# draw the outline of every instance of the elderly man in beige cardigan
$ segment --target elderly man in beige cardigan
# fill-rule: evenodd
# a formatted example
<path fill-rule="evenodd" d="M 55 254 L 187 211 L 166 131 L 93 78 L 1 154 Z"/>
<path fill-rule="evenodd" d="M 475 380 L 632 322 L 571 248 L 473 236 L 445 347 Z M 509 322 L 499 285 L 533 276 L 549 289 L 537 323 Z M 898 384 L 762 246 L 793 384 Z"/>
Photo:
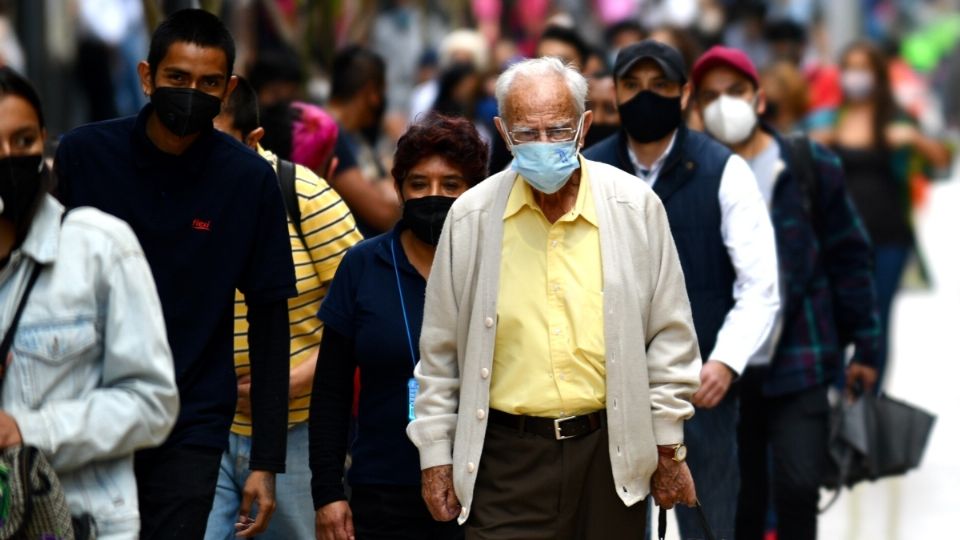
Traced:
<path fill-rule="evenodd" d="M 415 417 L 407 432 L 419 450 L 423 472 L 423 496 L 437 520 L 459 519 L 469 539 L 639 538 L 644 532 L 647 494 L 663 507 L 696 503 L 695 489 L 684 459 L 683 422 L 693 414 L 692 397 L 698 386 L 701 363 L 683 276 L 662 203 L 644 183 L 613 167 L 586 160 L 578 154 L 592 118 L 584 105 L 587 86 L 581 74 L 551 57 L 519 62 L 499 77 L 496 92 L 500 114 L 496 125 L 514 156 L 511 168 L 489 178 L 459 198 L 447 217 L 428 284 L 416 379 Z"/>

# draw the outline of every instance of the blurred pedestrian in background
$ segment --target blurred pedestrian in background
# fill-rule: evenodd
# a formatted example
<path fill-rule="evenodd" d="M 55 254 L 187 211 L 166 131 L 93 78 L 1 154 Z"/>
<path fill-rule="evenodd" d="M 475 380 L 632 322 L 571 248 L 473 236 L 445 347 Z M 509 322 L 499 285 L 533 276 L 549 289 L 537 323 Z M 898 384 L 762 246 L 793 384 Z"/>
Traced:
<path fill-rule="evenodd" d="M 385 71 L 387 66 L 381 56 L 365 48 L 352 46 L 339 52 L 333 60 L 331 93 L 327 109 L 339 125 L 338 147 L 335 154 L 339 162 L 332 179 L 332 185 L 348 204 L 364 236 L 371 237 L 390 229 L 400 216 L 395 194 L 386 179 L 387 171 L 376 151 L 376 139 L 379 135 L 387 105 Z"/>
<path fill-rule="evenodd" d="M 809 112 L 809 91 L 803 73 L 792 63 L 781 60 L 770 65 L 764 70 L 760 72 L 761 85 L 764 90 L 765 106 L 762 115 L 762 120 L 768 123 L 772 128 L 781 133 L 786 134 L 802 131 L 806 126 L 806 118 Z"/>
<path fill-rule="evenodd" d="M 434 521 L 422 499 L 417 451 L 404 432 L 413 415 L 413 397 L 417 394 L 412 370 L 419 359 L 419 338 L 424 309 L 424 292 L 444 220 L 453 201 L 486 176 L 487 147 L 468 120 L 430 115 L 411 126 L 398 143 L 393 170 L 397 192 L 403 204 L 403 218 L 392 231 L 363 242 L 349 252 L 340 267 L 318 316 L 325 324 L 311 406 L 310 455 L 318 540 L 375 539 L 462 539 L 463 531 L 457 523 Z M 350 409 L 354 391 L 354 371 L 359 366 L 361 381 L 357 435 L 351 446 L 352 458 L 348 479 L 353 493 L 348 504 L 344 492 L 344 464 Z"/>
<path fill-rule="evenodd" d="M 203 10 L 182 10 L 169 17 L 153 34 L 148 59 L 138 65 L 142 89 L 151 99 L 137 116 L 81 126 L 63 137 L 55 160 L 62 198 L 69 207 L 93 206 L 127 221 L 139 237 L 156 280 L 176 368 L 182 408 L 173 432 L 161 448 L 140 451 L 135 461 L 144 538 L 202 538 L 213 502 L 221 457 L 227 446 L 230 425 L 237 405 L 237 387 L 233 364 L 233 318 L 235 290 L 243 292 L 248 307 L 253 441 L 240 513 L 238 536 L 247 537 L 265 532 L 275 505 L 275 474 L 285 471 L 290 345 L 287 299 L 297 295 L 288 230 L 276 174 L 267 162 L 233 138 L 214 129 L 213 120 L 237 83 L 233 76 L 234 42 L 219 18 Z"/>
<path fill-rule="evenodd" d="M 778 540 L 816 539 L 819 490 L 826 461 L 828 422 L 827 388 L 844 368 L 844 351 L 848 345 L 855 345 L 854 361 L 847 370 L 849 386 L 870 389 L 876 382 L 879 324 L 870 270 L 871 258 L 869 239 L 847 192 L 838 158 L 804 136 L 791 142 L 757 119 L 764 113 L 765 96 L 756 68 L 744 52 L 720 46 L 711 49 L 693 66 L 694 101 L 701 110 L 707 132 L 749 161 L 776 228 L 782 298 L 777 315 L 777 332 L 751 358 L 738 383 L 740 395 L 739 454 L 741 483 L 736 523 L 736 539 L 745 540 L 765 539 L 767 508 L 776 508 Z M 773 484 L 773 504 L 767 499 Z"/>
<path fill-rule="evenodd" d="M 911 183 L 931 167 L 943 168 L 949 165 L 952 156 L 945 144 L 922 133 L 915 119 L 898 106 L 892 93 L 887 62 L 880 49 L 868 42 L 856 42 L 845 49 L 840 61 L 843 102 L 839 108 L 820 115 L 811 127 L 813 138 L 831 147 L 842 160 L 847 186 L 873 243 L 875 256 L 874 275 L 881 322 L 881 336 L 879 359 L 876 366 L 879 372 L 878 390 L 882 387 L 889 349 L 889 320 L 894 297 L 899 288 L 904 269 L 915 246 L 911 198 Z"/>
<path fill-rule="evenodd" d="M 311 167 L 321 171 L 331 158 L 337 131 L 335 121 L 316 106 L 299 104 L 301 115 L 293 124 L 288 140 L 293 139 L 293 155 L 312 167 L 281 160 L 275 154 L 259 145 L 265 131 L 260 124 L 256 93 L 246 80 L 238 77 L 238 83 L 214 123 L 216 127 L 256 151 L 277 171 L 285 202 L 296 206 L 287 209 L 288 230 L 297 280 L 298 295 L 288 301 L 290 328 L 290 377 L 286 472 L 277 479 L 277 507 L 269 529 L 258 538 L 281 540 L 312 537 L 314 533 L 313 507 L 310 503 L 310 471 L 308 465 L 308 412 L 323 326 L 316 314 L 337 268 L 347 250 L 362 239 L 348 208 L 327 182 L 313 173 Z M 227 450 L 222 457 L 214 504 L 208 520 L 205 540 L 227 540 L 235 537 L 244 486 L 248 477 L 252 438 L 250 364 L 247 312 L 244 296 L 237 291 L 234 314 L 234 359 L 238 381 L 238 401 Z"/>
<path fill-rule="evenodd" d="M 164 326 L 160 303 L 148 263 L 133 232 L 123 222 L 92 208 L 75 209 L 69 213 L 48 193 L 55 181 L 41 159 L 47 132 L 39 98 L 29 82 L 8 67 L 0 67 L 0 266 L 0 300 L 3 332 L 12 332 L 12 346 L 0 369 L 3 391 L 0 406 L 0 449 L 26 445 L 37 448 L 55 469 L 73 516 L 88 514 L 95 520 L 97 538 L 108 540 L 134 540 L 140 537 L 140 517 L 133 451 L 160 445 L 173 427 L 179 409 L 173 362 Z M 10 490 L 16 471 L 4 471 L 5 520 L 10 514 Z"/>

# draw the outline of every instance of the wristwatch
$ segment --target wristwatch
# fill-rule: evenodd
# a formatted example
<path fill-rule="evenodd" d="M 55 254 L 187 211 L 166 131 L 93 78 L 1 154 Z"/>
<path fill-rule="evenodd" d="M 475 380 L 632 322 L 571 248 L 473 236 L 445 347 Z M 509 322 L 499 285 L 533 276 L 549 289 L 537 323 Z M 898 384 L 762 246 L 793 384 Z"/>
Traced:
<path fill-rule="evenodd" d="M 657 450 L 659 455 L 670 458 L 679 463 L 684 462 L 687 456 L 687 448 L 682 442 L 675 445 L 665 446 L 657 446 Z"/>

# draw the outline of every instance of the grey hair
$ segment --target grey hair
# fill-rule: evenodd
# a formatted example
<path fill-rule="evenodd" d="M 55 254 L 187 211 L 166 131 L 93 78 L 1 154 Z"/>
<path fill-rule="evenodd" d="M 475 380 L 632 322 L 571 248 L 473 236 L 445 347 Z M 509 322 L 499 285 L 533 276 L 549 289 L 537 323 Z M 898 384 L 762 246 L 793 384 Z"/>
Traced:
<path fill-rule="evenodd" d="M 559 59 L 555 57 L 543 57 L 521 61 L 513 65 L 500 75 L 496 84 L 495 93 L 499 114 L 504 117 L 506 100 L 514 83 L 518 78 L 545 79 L 552 76 L 561 78 L 568 88 L 572 99 L 572 103 L 579 118 L 585 111 L 585 104 L 588 88 L 586 79 L 574 68 L 569 64 L 565 64 Z"/>

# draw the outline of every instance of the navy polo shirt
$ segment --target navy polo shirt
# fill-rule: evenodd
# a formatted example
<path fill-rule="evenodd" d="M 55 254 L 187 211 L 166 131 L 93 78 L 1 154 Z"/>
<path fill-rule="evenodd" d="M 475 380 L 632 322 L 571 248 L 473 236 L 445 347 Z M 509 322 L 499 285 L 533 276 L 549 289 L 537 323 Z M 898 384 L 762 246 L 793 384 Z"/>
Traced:
<path fill-rule="evenodd" d="M 235 289 L 242 291 L 250 304 L 287 299 L 296 295 L 294 270 L 284 207 L 275 173 L 269 163 L 230 137 L 211 128 L 203 132 L 184 154 L 177 156 L 162 152 L 146 137 L 146 124 L 153 107 L 148 104 L 139 115 L 82 126 L 63 136 L 55 160 L 61 198 L 68 207 L 92 206 L 126 221 L 136 233 L 150 265 L 162 305 L 169 341 L 172 349 L 181 404 L 180 416 L 165 445 L 225 448 L 236 403 L 236 380 L 233 363 L 233 308 Z"/>
<path fill-rule="evenodd" d="M 353 342 L 353 354 L 359 368 L 361 379 L 357 434 L 352 446 L 352 463 L 347 478 L 352 485 L 389 484 L 394 485 L 420 485 L 420 465 L 418 451 L 406 436 L 408 420 L 408 381 L 413 375 L 414 361 L 419 359 L 419 337 L 422 323 L 426 282 L 410 263 L 402 248 L 399 237 L 403 225 L 398 225 L 393 230 L 362 242 L 350 249 L 342 261 L 320 309 L 319 316 L 325 324 Z M 409 323 L 415 358 L 412 358 L 404 321 L 403 306 Z M 394 241 L 398 273 L 394 269 L 390 247 Z M 398 275 L 404 303 L 402 308 L 398 286 Z"/>

